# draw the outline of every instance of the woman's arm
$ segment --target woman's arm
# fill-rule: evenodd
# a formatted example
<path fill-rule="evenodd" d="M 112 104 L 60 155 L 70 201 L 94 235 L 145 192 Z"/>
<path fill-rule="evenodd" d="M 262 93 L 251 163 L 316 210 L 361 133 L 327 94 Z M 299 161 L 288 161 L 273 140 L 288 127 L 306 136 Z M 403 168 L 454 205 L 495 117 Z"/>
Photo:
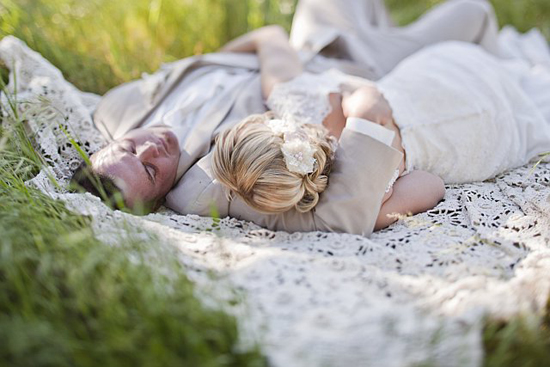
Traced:
<path fill-rule="evenodd" d="M 343 111 L 346 118 L 351 117 L 357 117 L 369 120 L 383 126 L 390 124 L 393 120 L 393 115 L 391 107 L 383 95 L 374 84 L 360 87 L 351 93 L 344 93 L 342 104 Z"/>
<path fill-rule="evenodd" d="M 288 36 L 286 32 L 282 27 L 275 25 L 271 25 L 256 30 L 246 34 L 230 42 L 219 50 L 223 52 L 256 52 L 259 58 L 261 78 L 262 94 L 265 99 L 268 98 L 273 88 L 276 84 L 285 82 L 290 80 L 302 72 L 302 65 L 296 52 L 290 45 L 288 41 Z"/>
<path fill-rule="evenodd" d="M 390 105 L 381 92 L 377 88 L 375 84 L 361 86 L 351 93 L 345 93 L 342 99 L 340 109 L 343 113 L 346 119 L 352 117 L 356 117 L 368 120 L 385 127 L 395 133 L 392 147 L 403 153 L 403 159 L 399 167 L 399 174 L 402 174 L 405 168 L 406 153 L 403 147 L 400 129 L 396 124 L 393 118 L 393 113 Z"/>
<path fill-rule="evenodd" d="M 331 113 L 324 119 L 323 124 L 329 131 L 331 135 L 339 138 L 346 124 L 346 119 L 350 117 L 356 117 L 366 119 L 396 131 L 397 126 L 390 126 L 393 122 L 392 110 L 383 95 L 379 92 L 374 83 L 365 80 L 365 83 L 358 85 L 347 85 L 347 90 L 342 93 L 331 93 L 329 96 L 329 102 L 331 106 Z M 399 132 L 396 132 L 396 136 L 399 140 L 394 147 L 403 152 L 402 148 L 398 149 L 401 145 Z"/>
<path fill-rule="evenodd" d="M 398 179 L 393 186 L 393 191 L 391 195 L 382 205 L 375 226 L 375 230 L 379 230 L 385 228 L 396 221 L 398 219 L 387 215 L 396 214 L 405 215 L 412 214 L 416 214 L 433 208 L 444 198 L 445 190 L 443 180 L 439 177 L 424 171 L 413 171 L 408 174 Z"/>

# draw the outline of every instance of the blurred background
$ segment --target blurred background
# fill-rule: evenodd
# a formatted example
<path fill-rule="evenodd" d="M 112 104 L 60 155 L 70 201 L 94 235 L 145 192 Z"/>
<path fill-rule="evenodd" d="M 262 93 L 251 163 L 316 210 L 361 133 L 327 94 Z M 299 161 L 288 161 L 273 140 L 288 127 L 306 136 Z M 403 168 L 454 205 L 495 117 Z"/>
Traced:
<path fill-rule="evenodd" d="M 297 0 L 141 0 L 123 1 L 101 0 L 0 0 L 0 37 L 11 34 L 22 39 L 61 69 L 67 79 L 81 89 L 101 94 L 118 84 L 139 77 L 141 73 L 155 71 L 162 62 L 172 61 L 194 54 L 212 52 L 229 40 L 243 33 L 266 24 L 280 24 L 289 30 Z M 550 0 L 493 0 L 501 25 L 512 24 L 522 31 L 535 27 L 540 28 L 546 36 L 550 38 Z M 386 0 L 396 23 L 402 25 L 409 23 L 441 0 Z"/>
<path fill-rule="evenodd" d="M 139 254 L 150 248 L 150 243 L 134 243 L 132 238 L 120 240 L 119 247 L 103 246 L 90 230 L 89 219 L 70 212 L 63 205 L 25 184 L 40 169 L 42 162 L 25 133 L 26 115 L 2 115 L 1 110 L 10 108 L 0 104 L 0 366 L 118 366 L 155 365 L 252 367 L 268 365 L 259 348 L 241 352 L 237 347 L 238 331 L 236 320 L 223 312 L 206 307 L 196 298 L 193 285 L 186 277 L 186 270 L 174 259 L 161 259 L 164 267 L 169 266 L 171 276 L 167 277 L 152 264 L 131 262 L 127 253 Z M 13 35 L 23 40 L 60 69 L 68 80 L 82 90 L 102 94 L 118 84 L 140 77 L 143 72 L 153 72 L 164 62 L 169 62 L 191 55 L 214 51 L 229 40 L 243 33 L 266 24 L 280 24 L 289 30 L 297 0 L 0 0 L 0 36 Z M 483 338 L 485 353 L 484 366 L 550 366 L 550 304 L 549 300 L 546 314 L 541 318 L 529 315 L 504 322 L 500 320 L 487 320 Z M 550 0 L 492 0 L 501 24 L 512 24 L 522 32 L 537 26 L 550 40 Z M 440 0 L 386 0 L 395 22 L 404 26 Z M 0 65 L 0 76 L 6 81 L 7 70 Z"/>

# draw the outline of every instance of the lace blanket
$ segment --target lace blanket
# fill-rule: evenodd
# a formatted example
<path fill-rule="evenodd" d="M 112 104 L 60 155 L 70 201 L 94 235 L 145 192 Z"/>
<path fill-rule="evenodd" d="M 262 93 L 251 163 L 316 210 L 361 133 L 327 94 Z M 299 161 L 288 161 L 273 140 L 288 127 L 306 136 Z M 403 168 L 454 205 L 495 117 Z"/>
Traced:
<path fill-rule="evenodd" d="M 92 216 L 94 233 L 103 242 L 113 244 L 131 229 L 132 235 L 159 240 L 152 245 L 157 250 L 171 253 L 179 258 L 199 289 L 215 289 L 223 297 L 241 296 L 244 301 L 229 310 L 237 315 L 244 342 L 258 340 L 273 366 L 410 366 L 426 363 L 436 366 L 479 366 L 482 361 L 482 321 L 485 316 L 506 318 L 519 313 L 541 312 L 549 295 L 550 275 L 550 163 L 544 162 L 533 169 L 532 163 L 501 175 L 487 182 L 448 186 L 445 200 L 429 212 L 403 219 L 388 229 L 374 234 L 371 239 L 346 234 L 270 232 L 249 223 L 227 218 L 220 221 L 194 216 L 183 216 L 167 210 L 141 217 L 110 210 L 90 194 L 73 194 L 54 188 L 47 176 L 51 173 L 63 186 L 78 163 L 77 155 L 67 141 L 61 125 L 90 153 L 105 143 L 93 126 L 90 115 L 99 97 L 79 91 L 65 80 L 58 70 L 16 38 L 6 37 L 0 43 L 0 59 L 12 70 L 10 86 L 13 90 L 16 79 L 19 108 L 28 122 L 50 167 L 28 182 L 54 198 L 63 200 L 73 211 Z"/>

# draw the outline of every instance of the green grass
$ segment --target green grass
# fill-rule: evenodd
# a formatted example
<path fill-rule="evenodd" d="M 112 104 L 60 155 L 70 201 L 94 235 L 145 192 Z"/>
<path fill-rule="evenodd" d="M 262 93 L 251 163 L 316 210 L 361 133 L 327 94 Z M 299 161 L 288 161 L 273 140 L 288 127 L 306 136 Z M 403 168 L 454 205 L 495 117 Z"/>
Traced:
<path fill-rule="evenodd" d="M 505 321 L 500 321 L 492 320 L 487 323 L 483 336 L 486 355 L 484 363 L 484 367 L 546 367 L 550 366 L 550 300 L 546 310 L 546 314 L 543 318 L 532 315 L 528 315 Z"/>
<path fill-rule="evenodd" d="M 258 350 L 239 351 L 236 347 L 238 337 L 235 319 L 223 312 L 223 306 L 218 310 L 206 308 L 194 297 L 193 284 L 185 277 L 185 268 L 168 257 L 138 262 L 127 259 L 129 251 L 141 260 L 153 245 L 122 237 L 117 247 L 106 246 L 96 240 L 90 230 L 89 219 L 69 212 L 64 205 L 23 184 L 39 170 L 42 163 L 24 132 L 21 117 L 13 119 L 9 125 L 4 115 L 0 132 L 0 365 L 19 366 L 129 366 L 139 365 L 224 366 L 262 366 L 267 363 Z M 264 24 L 277 23 L 289 28 L 296 0 L 144 0 L 122 1 L 98 0 L 1 0 L 0 5 L 0 36 L 13 35 L 20 38 L 62 70 L 66 78 L 82 90 L 101 93 L 121 83 L 157 69 L 162 62 L 168 62 L 193 54 L 213 51 L 233 37 Z M 530 315 L 507 321 L 487 320 L 484 335 L 486 366 L 548 366 L 550 359 L 550 309 L 541 317 Z M 546 0 L 493 0 L 501 24 L 513 24 L 523 32 L 536 25 L 550 38 L 550 2 Z M 387 0 L 397 24 L 406 24 L 440 1 L 426 0 Z M 169 268 L 173 276 L 169 278 L 158 270 Z M 0 76 L 6 81 L 7 71 L 0 68 Z"/>
<path fill-rule="evenodd" d="M 494 8 L 499 21 L 500 25 L 512 24 L 520 31 L 524 32 L 534 27 L 538 27 L 546 37 L 550 39 L 550 2 L 546 0 L 490 0 Z M 407 24 L 420 16 L 425 11 L 434 5 L 443 2 L 442 0 L 418 0 L 414 1 L 406 0 L 386 0 L 386 2 L 392 10 L 392 15 L 397 24 Z"/>
<path fill-rule="evenodd" d="M 155 71 L 162 62 L 173 61 L 192 54 L 213 51 L 229 40 L 246 31 L 268 23 L 280 23 L 289 28 L 292 14 L 281 14 L 279 1 L 213 0 L 190 1 L 154 0 L 115 1 L 107 0 L 1 0 L 0 5 L 0 37 L 10 34 L 24 40 L 30 47 L 39 52 L 59 68 L 68 80 L 83 90 L 102 94 L 111 88 L 125 81 L 140 77 L 141 73 Z M 282 10 L 293 10 L 293 0 L 280 2 L 290 4 Z"/>
<path fill-rule="evenodd" d="M 168 253 L 154 251 L 156 243 L 139 241 L 130 234 L 119 240 L 117 246 L 108 246 L 95 239 L 90 228 L 89 218 L 76 215 L 65 208 L 62 202 L 53 200 L 37 190 L 26 186 L 24 182 L 37 172 L 41 163 L 23 129 L 22 118 L 4 112 L 0 133 L 0 364 L 4 366 L 246 366 L 266 366 L 266 361 L 257 348 L 239 351 L 236 320 L 223 311 L 223 304 L 217 309 L 207 308 L 194 296 L 194 287 L 185 274 L 185 268 Z M 10 106 L 2 106 L 6 112 Z"/>

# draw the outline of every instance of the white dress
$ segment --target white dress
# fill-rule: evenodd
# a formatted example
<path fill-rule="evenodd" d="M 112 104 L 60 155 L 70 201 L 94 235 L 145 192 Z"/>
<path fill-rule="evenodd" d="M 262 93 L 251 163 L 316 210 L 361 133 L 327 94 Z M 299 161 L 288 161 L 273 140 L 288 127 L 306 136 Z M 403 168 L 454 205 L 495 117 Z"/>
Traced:
<path fill-rule="evenodd" d="M 378 86 L 392 107 L 395 120 L 400 128 L 404 147 L 407 154 L 407 168 L 425 170 L 440 176 L 447 183 L 460 183 L 485 180 L 508 169 L 522 165 L 540 153 L 550 151 L 550 121 L 542 113 L 544 98 L 539 94 L 529 95 L 530 90 L 523 87 L 532 85 L 532 78 L 542 78 L 532 74 L 530 68 L 516 62 L 500 60 L 485 52 L 480 47 L 465 43 L 451 42 L 430 47 L 410 57 L 397 66 L 395 70 L 380 81 Z M 550 103 L 550 79 L 546 85 L 546 104 Z"/>
<path fill-rule="evenodd" d="M 533 83 L 541 84 L 541 75 L 532 75 L 532 69 L 520 63 L 497 59 L 484 51 L 478 46 L 457 42 L 450 42 L 429 47 L 406 59 L 391 73 L 377 83 L 392 108 L 395 120 L 401 130 L 402 140 L 407 156 L 407 170 L 418 169 L 428 171 L 440 177 L 447 183 L 460 183 L 485 180 L 508 169 L 522 165 L 540 153 L 550 151 L 550 117 L 543 114 L 544 107 L 550 104 L 550 75 L 547 81 L 545 98 L 538 93 L 532 96 L 528 94 L 545 89 L 532 88 Z M 306 74 L 275 88 L 268 102 L 268 106 L 281 117 L 308 122 L 321 122 L 330 111 L 327 96 L 329 92 L 338 91 L 346 81 L 346 76 L 340 73 L 329 72 L 324 74 Z"/>

